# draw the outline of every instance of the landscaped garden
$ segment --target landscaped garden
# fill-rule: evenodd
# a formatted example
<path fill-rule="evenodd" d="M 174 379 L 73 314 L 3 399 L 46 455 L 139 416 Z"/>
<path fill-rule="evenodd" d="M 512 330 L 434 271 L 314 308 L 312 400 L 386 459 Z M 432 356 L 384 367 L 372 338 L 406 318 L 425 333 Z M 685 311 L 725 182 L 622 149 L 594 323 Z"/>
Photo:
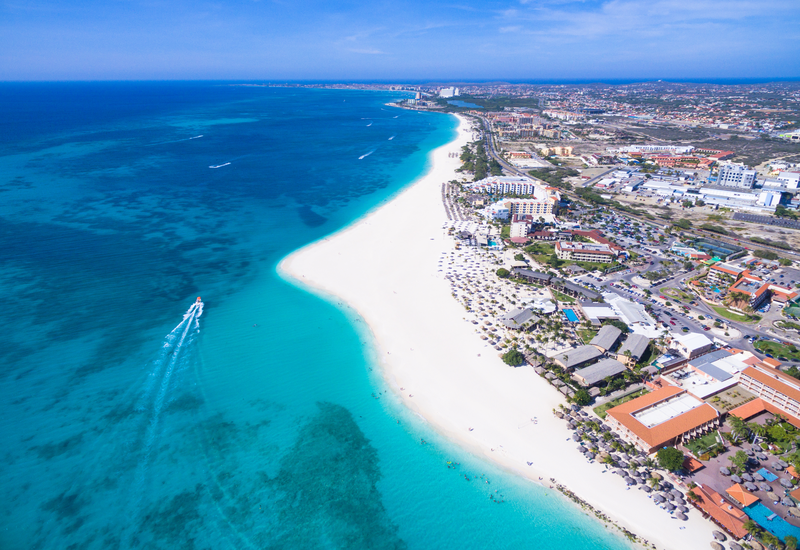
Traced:
<path fill-rule="evenodd" d="M 714 311 L 719 315 L 724 318 L 735 321 L 740 322 L 749 322 L 760 321 L 761 317 L 754 315 L 750 315 L 734 312 L 724 307 L 716 306 L 711 306 Z"/>
<path fill-rule="evenodd" d="M 703 459 L 707 460 L 713 456 L 715 456 L 720 449 L 721 443 L 718 438 L 716 431 L 714 431 L 682 444 L 697 457 L 706 457 Z"/>
<path fill-rule="evenodd" d="M 767 340 L 759 340 L 754 345 L 758 350 L 771 355 L 774 357 L 779 357 L 794 360 L 800 360 L 800 350 L 794 345 L 788 345 Z"/>

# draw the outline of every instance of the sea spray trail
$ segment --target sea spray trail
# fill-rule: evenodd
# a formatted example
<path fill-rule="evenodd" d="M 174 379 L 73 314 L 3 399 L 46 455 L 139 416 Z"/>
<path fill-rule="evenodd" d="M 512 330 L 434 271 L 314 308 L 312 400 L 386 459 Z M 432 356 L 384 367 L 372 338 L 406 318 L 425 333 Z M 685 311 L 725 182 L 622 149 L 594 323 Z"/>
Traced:
<path fill-rule="evenodd" d="M 166 144 L 175 143 L 192 140 L 202 138 L 205 136 L 203 135 L 198 135 L 192 137 L 166 141 L 162 142 L 152 143 L 154 144 L 146 145 L 151 147 L 154 146 Z"/>
<path fill-rule="evenodd" d="M 394 135 L 390 137 L 389 136 L 388 140 L 393 140 L 396 136 Z"/>
<path fill-rule="evenodd" d="M 374 153 L 376 149 L 373 149 L 367 153 L 357 158 L 360 160 L 361 160 L 369 156 Z"/>
<path fill-rule="evenodd" d="M 144 487 L 146 474 L 152 450 L 157 434 L 158 424 L 169 387 L 171 377 L 186 345 L 192 341 L 194 336 L 199 330 L 199 319 L 203 311 L 203 302 L 197 301 L 192 305 L 184 316 L 183 320 L 167 337 L 161 353 L 169 347 L 180 331 L 180 336 L 174 346 L 172 351 L 162 363 L 156 369 L 156 377 L 161 376 L 161 381 L 153 403 L 151 416 L 148 424 L 143 446 L 144 456 L 139 466 L 136 478 L 137 489 L 141 498 Z M 167 366 L 163 369 L 165 361 Z"/>

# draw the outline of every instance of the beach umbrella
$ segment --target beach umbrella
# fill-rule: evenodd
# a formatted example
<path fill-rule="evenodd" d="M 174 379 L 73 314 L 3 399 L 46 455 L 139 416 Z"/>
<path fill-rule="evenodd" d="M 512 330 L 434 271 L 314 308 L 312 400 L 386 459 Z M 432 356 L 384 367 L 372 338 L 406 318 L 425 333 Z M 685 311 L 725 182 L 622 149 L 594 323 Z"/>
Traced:
<path fill-rule="evenodd" d="M 639 488 L 647 493 L 650 493 L 652 490 L 649 486 L 645 485 L 644 485 Z"/>
<path fill-rule="evenodd" d="M 744 451 L 748 456 L 752 456 L 754 455 L 754 451 L 751 449 L 745 449 Z"/>
<path fill-rule="evenodd" d="M 719 543 L 715 541 L 712 541 L 710 544 L 713 549 L 716 550 L 725 550 L 723 546 Z"/>
<path fill-rule="evenodd" d="M 789 466 L 789 465 L 786 461 L 782 460 L 778 460 L 777 463 L 781 465 L 784 468 L 788 468 Z"/>
<path fill-rule="evenodd" d="M 590 460 L 592 460 L 595 458 L 595 454 L 591 452 L 589 452 L 584 455 Z"/>
<path fill-rule="evenodd" d="M 576 441 L 576 442 L 581 440 L 581 439 L 580 435 L 576 434 L 573 434 L 572 437 L 573 440 Z"/>
<path fill-rule="evenodd" d="M 671 503 L 667 503 L 664 508 L 670 511 L 671 511 L 675 510 L 675 506 Z"/>
<path fill-rule="evenodd" d="M 652 472 L 650 476 L 656 479 L 661 480 L 662 478 L 662 476 L 657 472 Z"/>
<path fill-rule="evenodd" d="M 689 508 L 684 505 L 678 505 L 677 508 L 679 511 L 684 513 L 688 512 Z"/>
<path fill-rule="evenodd" d="M 792 483 L 788 479 L 782 478 L 779 482 L 783 487 L 787 488 L 791 488 L 793 487 Z"/>
<path fill-rule="evenodd" d="M 751 482 L 753 481 L 753 477 L 749 474 L 747 473 L 745 473 L 741 476 L 743 480 L 747 482 Z"/>
<path fill-rule="evenodd" d="M 628 486 L 635 485 L 636 483 L 636 482 L 633 478 L 629 477 L 625 477 L 624 480 Z"/>
<path fill-rule="evenodd" d="M 678 505 L 685 505 L 685 500 L 682 498 L 678 498 L 676 497 L 674 501 L 675 504 Z"/>
<path fill-rule="evenodd" d="M 783 506 L 792 507 L 794 506 L 794 501 L 787 497 L 784 497 L 781 499 L 781 503 Z"/>
<path fill-rule="evenodd" d="M 756 457 L 760 460 L 767 460 L 767 455 L 759 452 L 760 453 L 756 453 Z"/>
<path fill-rule="evenodd" d="M 577 448 L 578 451 L 582 453 L 586 453 L 588 450 L 583 445 L 579 445 Z"/>
<path fill-rule="evenodd" d="M 619 475 L 624 477 L 626 475 L 624 471 L 620 469 L 618 469 L 613 472 L 617 475 Z"/>
<path fill-rule="evenodd" d="M 717 530 L 713 530 L 712 533 L 713 537 L 717 540 L 723 542 L 727 540 L 727 538 L 725 534 Z"/>
<path fill-rule="evenodd" d="M 743 550 L 743 547 L 737 543 L 733 541 L 732 540 L 729 544 L 730 550 Z"/>
<path fill-rule="evenodd" d="M 753 483 L 748 481 L 744 483 L 745 488 L 749 491 L 755 491 L 757 490 L 757 486 Z"/>
<path fill-rule="evenodd" d="M 656 494 L 658 495 L 653 496 L 653 500 L 658 503 L 662 503 L 666 501 L 666 500 L 664 497 L 659 494 Z"/>
<path fill-rule="evenodd" d="M 730 470 L 726 467 L 724 466 L 719 468 L 720 473 L 725 476 L 729 476 L 731 474 Z"/>
<path fill-rule="evenodd" d="M 683 498 L 683 495 L 679 490 L 675 489 L 674 489 L 670 491 L 672 495 L 677 498 Z"/>
<path fill-rule="evenodd" d="M 737 475 L 733 474 L 735 475 L 731 475 L 731 481 L 733 481 L 735 483 L 742 483 L 742 479 Z"/>
<path fill-rule="evenodd" d="M 568 429 L 573 430 L 577 427 L 576 426 L 574 423 L 570 422 L 567 425 Z"/>
<path fill-rule="evenodd" d="M 580 407 L 574 404 L 573 403 L 570 407 L 572 411 L 576 411 L 576 412 L 580 411 Z"/>
<path fill-rule="evenodd" d="M 688 519 L 687 516 L 680 512 L 678 512 L 674 515 L 680 520 L 685 521 Z"/>
<path fill-rule="evenodd" d="M 753 474 L 753 478 L 757 481 L 762 482 L 766 480 L 764 478 L 760 473 L 756 472 Z"/>
<path fill-rule="evenodd" d="M 766 483 L 762 482 L 758 484 L 759 489 L 762 491 L 767 492 L 771 492 L 771 487 Z"/>
<path fill-rule="evenodd" d="M 789 508 L 787 511 L 788 514 L 794 517 L 800 517 L 800 511 L 794 510 L 793 508 Z"/>

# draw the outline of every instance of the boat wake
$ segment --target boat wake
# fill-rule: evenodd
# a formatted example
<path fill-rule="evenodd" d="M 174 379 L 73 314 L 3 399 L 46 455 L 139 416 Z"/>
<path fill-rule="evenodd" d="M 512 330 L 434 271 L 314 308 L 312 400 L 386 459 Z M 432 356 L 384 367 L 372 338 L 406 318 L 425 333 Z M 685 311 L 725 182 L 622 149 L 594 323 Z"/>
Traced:
<path fill-rule="evenodd" d="M 389 136 L 388 140 L 392 140 L 395 139 L 393 138 L 397 136 L 394 135 L 390 137 Z"/>
<path fill-rule="evenodd" d="M 199 332 L 199 319 L 203 312 L 203 303 L 199 298 L 185 313 L 182 320 L 165 338 L 158 356 L 148 377 L 148 383 L 137 409 L 148 414 L 149 419 L 146 426 L 143 444 L 143 457 L 139 465 L 136 478 L 137 488 L 143 489 L 151 455 L 158 436 L 159 423 L 165 403 L 170 393 L 170 383 L 175 371 L 190 359 L 191 346 Z"/>
<path fill-rule="evenodd" d="M 372 126 L 373 122 L 371 122 L 366 126 L 368 127 Z"/>
<path fill-rule="evenodd" d="M 397 119 L 399 115 L 397 115 L 392 118 Z"/>
<path fill-rule="evenodd" d="M 360 156 L 358 159 L 361 160 L 367 157 L 373 153 L 374 153 L 375 150 L 373 150 L 365 154 Z"/>
<path fill-rule="evenodd" d="M 208 168 L 215 169 L 230 165 L 232 163 L 230 162 L 226 162 L 226 163 L 218 165 L 212 165 Z"/>

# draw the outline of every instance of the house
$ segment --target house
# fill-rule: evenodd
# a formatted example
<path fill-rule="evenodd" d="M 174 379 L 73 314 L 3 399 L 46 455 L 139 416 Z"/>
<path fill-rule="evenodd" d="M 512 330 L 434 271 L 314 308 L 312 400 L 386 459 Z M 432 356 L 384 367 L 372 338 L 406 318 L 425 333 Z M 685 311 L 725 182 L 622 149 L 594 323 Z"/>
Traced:
<path fill-rule="evenodd" d="M 612 325 L 603 325 L 601 328 L 590 342 L 590 344 L 602 352 L 606 352 L 613 348 L 617 342 L 622 332 L 620 329 Z"/>
<path fill-rule="evenodd" d="M 592 386 L 604 380 L 608 377 L 612 377 L 626 371 L 626 366 L 614 359 L 610 358 L 606 358 L 598 362 L 589 366 L 575 371 L 572 378 L 582 385 L 587 387 Z"/>
<path fill-rule="evenodd" d="M 686 358 L 692 359 L 701 355 L 709 351 L 714 348 L 713 342 L 704 335 L 697 333 L 688 333 L 686 334 L 677 336 L 673 338 L 674 343 L 678 351 Z"/>
<path fill-rule="evenodd" d="M 641 334 L 630 334 L 625 341 L 617 353 L 617 360 L 625 364 L 628 368 L 632 368 L 636 363 L 640 361 L 646 351 L 651 339 Z"/>
<path fill-rule="evenodd" d="M 680 444 L 685 439 L 691 439 L 716 429 L 720 424 L 720 415 L 712 406 L 693 396 L 683 389 L 673 386 L 665 386 L 608 410 L 606 420 L 610 428 L 620 435 L 622 439 L 650 454 L 665 446 Z"/>
<path fill-rule="evenodd" d="M 555 244 L 555 252 L 558 259 L 567 260 L 601 263 L 611 263 L 616 259 L 617 253 L 611 249 L 609 245 L 604 244 L 586 243 L 560 241 Z"/>

